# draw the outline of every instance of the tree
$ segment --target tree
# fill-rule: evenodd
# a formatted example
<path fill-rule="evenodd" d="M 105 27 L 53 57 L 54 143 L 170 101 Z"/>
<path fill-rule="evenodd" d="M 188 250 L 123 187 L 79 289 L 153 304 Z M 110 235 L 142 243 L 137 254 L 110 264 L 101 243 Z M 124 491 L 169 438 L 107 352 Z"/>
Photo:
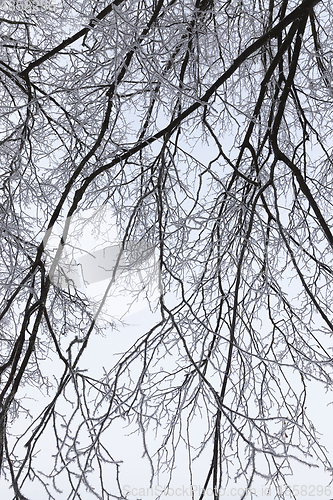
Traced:
<path fill-rule="evenodd" d="M 145 456 L 151 467 L 152 484 L 161 470 L 173 471 L 181 446 L 187 449 L 192 483 L 199 463 L 205 488 L 213 488 L 214 500 L 235 476 L 249 489 L 258 475 L 282 497 L 288 485 L 288 475 L 294 462 L 332 466 L 307 413 L 307 394 L 310 381 L 332 388 L 331 321 L 332 287 L 332 77 L 333 23 L 331 3 L 317 0 L 226 0 L 172 0 L 89 2 L 74 1 L 69 4 L 4 4 L 1 20 L 1 227 L 1 472 L 13 488 L 14 499 L 26 499 L 32 482 L 43 485 L 44 498 L 59 498 L 60 484 L 68 498 L 125 498 L 121 477 L 121 451 L 106 438 L 120 418 L 141 433 Z M 96 306 L 76 284 L 75 240 L 83 230 L 87 212 L 104 249 L 112 244 L 102 236 L 114 214 L 121 240 L 110 274 L 108 294 L 123 266 L 140 268 L 156 252 L 159 298 L 151 303 L 157 322 L 96 380 L 81 366 L 94 336 L 115 325 L 103 312 L 104 298 Z M 45 434 L 52 433 L 52 466 L 41 471 L 35 465 Z M 45 396 L 42 408 L 28 398 L 36 386 Z M 149 272 L 131 292 L 139 294 L 150 282 Z M 53 363 L 55 378 L 45 376 L 45 359 Z M 115 476 L 115 485 L 108 487 L 108 476 Z"/>

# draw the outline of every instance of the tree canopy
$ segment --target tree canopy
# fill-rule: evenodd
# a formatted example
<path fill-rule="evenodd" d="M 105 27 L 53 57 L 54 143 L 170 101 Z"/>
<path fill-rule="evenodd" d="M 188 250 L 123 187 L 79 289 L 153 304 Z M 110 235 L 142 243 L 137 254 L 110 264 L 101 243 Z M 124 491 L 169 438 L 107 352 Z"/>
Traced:
<path fill-rule="evenodd" d="M 160 471 L 172 472 L 177 463 L 177 447 L 187 449 L 189 480 L 192 484 L 199 464 L 204 488 L 213 488 L 215 500 L 231 479 L 239 478 L 248 489 L 259 476 L 281 496 L 293 463 L 321 464 L 330 470 L 329 458 L 307 413 L 307 397 L 310 381 L 332 389 L 332 193 L 333 15 L 331 2 L 315 0 L 123 0 L 55 2 L 51 4 L 1 4 L 1 36 L 0 209 L 1 213 L 0 462 L 2 475 L 12 486 L 14 499 L 27 499 L 32 483 L 41 486 L 45 498 L 59 498 L 60 484 L 67 498 L 125 498 L 121 476 L 121 450 L 106 437 L 119 419 L 140 433 L 153 484 Z M 122 285 L 133 298 L 145 293 L 156 322 L 105 369 L 99 380 L 81 367 L 94 336 L 107 334 L 117 326 L 105 308 L 106 295 L 110 294 L 121 269 L 141 268 L 154 254 L 153 265 L 134 286 L 130 277 Z M 106 231 L 116 224 L 119 238 L 105 296 L 98 302 L 91 300 L 73 277 L 81 264 L 75 258 L 79 237 L 88 221 L 94 228 L 97 247 L 86 252 L 87 259 L 110 258 L 112 242 Z M 50 460 L 43 470 L 35 465 L 46 435 L 50 436 Z M 157 298 L 148 297 L 147 287 L 155 279 Z M 28 397 L 36 387 L 42 395 L 38 404 Z M 45 362 L 52 363 L 55 377 L 45 376 Z"/>

